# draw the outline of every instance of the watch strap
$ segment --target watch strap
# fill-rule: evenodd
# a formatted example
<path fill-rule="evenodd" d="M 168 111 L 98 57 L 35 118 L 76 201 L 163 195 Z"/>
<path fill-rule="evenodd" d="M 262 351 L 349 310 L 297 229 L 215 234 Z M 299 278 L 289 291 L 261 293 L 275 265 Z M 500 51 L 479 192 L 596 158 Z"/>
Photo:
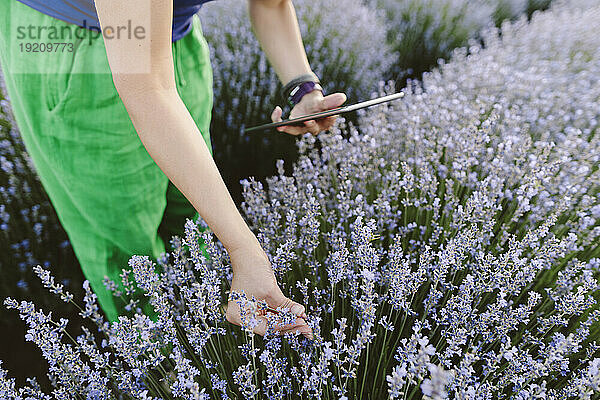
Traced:
<path fill-rule="evenodd" d="M 319 83 L 311 82 L 303 82 L 297 86 L 291 91 L 288 99 L 288 103 L 293 107 L 300 102 L 304 95 L 308 94 L 314 90 L 320 90 L 323 94 L 323 89 Z"/>
<path fill-rule="evenodd" d="M 312 82 L 320 84 L 320 79 L 313 73 L 308 74 L 303 74 L 291 80 L 283 86 L 281 93 L 281 99 L 284 103 L 288 103 L 290 98 L 290 93 L 297 87 L 301 84 L 305 82 Z"/>

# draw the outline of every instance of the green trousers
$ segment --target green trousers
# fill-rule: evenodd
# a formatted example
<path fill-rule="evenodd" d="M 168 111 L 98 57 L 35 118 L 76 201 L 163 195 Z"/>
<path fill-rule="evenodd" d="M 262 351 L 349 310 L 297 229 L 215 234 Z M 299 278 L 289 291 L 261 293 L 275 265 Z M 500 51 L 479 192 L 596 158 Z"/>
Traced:
<path fill-rule="evenodd" d="M 14 0 L 2 0 L 0 4 L 0 64 L 6 83 L 7 91 L 23 141 L 46 191 L 68 236 L 85 276 L 89 280 L 108 319 L 114 321 L 122 311 L 124 303 L 109 292 L 102 283 L 105 276 L 119 283 L 121 270 L 128 267 L 128 260 L 133 255 L 147 255 L 154 259 L 170 249 L 169 242 L 172 235 L 182 235 L 186 218 L 197 220 L 197 212 L 152 159 L 144 147 L 114 86 L 102 37 L 81 34 L 84 29 L 46 15 Z M 209 48 L 203 35 L 199 19 L 195 15 L 192 32 L 172 44 L 177 90 L 199 129 L 211 153 L 209 129 L 213 99 L 212 76 Z M 60 31 L 62 36 L 57 42 L 66 42 L 65 51 L 33 51 L 36 47 L 25 48 L 21 43 L 47 42 L 46 38 L 37 37 L 39 31 L 33 30 L 35 36 L 23 38 L 23 26 L 45 27 L 43 33 Z M 73 32 L 72 39 L 64 38 L 68 31 Z"/>

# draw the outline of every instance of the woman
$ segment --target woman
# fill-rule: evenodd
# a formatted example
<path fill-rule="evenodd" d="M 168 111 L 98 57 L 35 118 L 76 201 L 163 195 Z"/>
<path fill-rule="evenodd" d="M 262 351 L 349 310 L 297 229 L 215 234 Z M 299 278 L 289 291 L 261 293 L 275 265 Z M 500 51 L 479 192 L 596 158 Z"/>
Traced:
<path fill-rule="evenodd" d="M 165 249 L 165 242 L 174 234 L 180 234 L 186 218 L 197 219 L 200 214 L 228 251 L 233 269 L 232 289 L 263 299 L 272 307 L 289 307 L 297 317 L 296 323 L 277 328 L 282 331 L 298 331 L 308 337 L 312 336 L 303 306 L 284 296 L 277 283 L 267 256 L 239 213 L 227 190 L 212 158 L 209 129 L 212 100 L 212 73 L 207 45 L 196 13 L 205 0 L 12 0 L 0 4 L 0 61 L 17 124 L 42 182 L 68 235 L 83 270 L 108 318 L 115 321 L 121 308 L 103 285 L 105 275 L 116 282 L 132 254 L 142 254 L 157 258 Z M 347 100 L 343 92 L 324 96 L 310 68 L 303 46 L 294 9 L 290 0 L 248 0 L 252 27 L 263 49 L 286 88 L 293 106 L 291 117 L 338 107 Z M 334 117 L 305 123 L 304 127 L 280 127 L 279 131 L 294 135 L 310 132 L 316 134 L 332 126 Z M 230 323 L 241 325 L 240 310 L 235 302 L 229 301 L 225 317 Z M 264 334 L 267 322 L 265 314 L 254 332 Z M 270 117 L 280 122 L 282 110 L 277 106 Z"/>

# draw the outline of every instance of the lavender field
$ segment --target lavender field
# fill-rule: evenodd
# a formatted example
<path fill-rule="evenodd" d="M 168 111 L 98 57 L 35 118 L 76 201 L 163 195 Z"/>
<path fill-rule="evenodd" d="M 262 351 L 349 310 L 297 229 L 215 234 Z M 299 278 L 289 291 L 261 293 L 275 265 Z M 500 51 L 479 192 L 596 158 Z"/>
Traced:
<path fill-rule="evenodd" d="M 592 0 L 555 0 L 548 10 L 527 16 L 525 2 L 510 2 L 516 11 L 502 18 L 494 6 L 464 47 L 450 46 L 447 60 L 401 89 L 383 77 L 373 90 L 382 94 L 404 90 L 404 100 L 365 110 L 354 120 L 339 120 L 335 128 L 316 137 L 307 135 L 296 142 L 297 157 L 275 162 L 276 173 L 261 180 L 249 177 L 241 182 L 243 214 L 266 250 L 284 294 L 305 304 L 314 341 L 297 334 L 276 335 L 270 326 L 264 338 L 251 332 L 264 303 L 229 290 L 232 276 L 230 257 L 202 220 L 186 223 L 184 237 L 172 237 L 173 251 L 155 261 L 142 254 L 131 257 L 120 288 L 114 285 L 115 295 L 126 297 L 140 288 L 158 313 L 154 319 L 135 311 L 112 324 L 106 322 L 87 283 L 76 295 L 47 265 L 32 268 L 56 299 L 77 308 L 85 323 L 55 318 L 33 302 L 10 296 L 3 304 L 28 325 L 26 340 L 35 343 L 48 364 L 49 389 L 32 380 L 22 385 L 0 364 L 0 398 L 67 399 L 540 399 L 600 399 L 600 127 L 600 3 Z M 231 294 L 244 311 L 242 328 L 227 323 L 222 310 Z M 391 0 L 369 5 L 383 22 Z M 381 74 L 401 73 L 402 68 L 390 58 Z M 292 315 L 284 310 L 274 322 L 286 322 Z M 208 244 L 209 258 L 202 256 L 200 238 Z"/>

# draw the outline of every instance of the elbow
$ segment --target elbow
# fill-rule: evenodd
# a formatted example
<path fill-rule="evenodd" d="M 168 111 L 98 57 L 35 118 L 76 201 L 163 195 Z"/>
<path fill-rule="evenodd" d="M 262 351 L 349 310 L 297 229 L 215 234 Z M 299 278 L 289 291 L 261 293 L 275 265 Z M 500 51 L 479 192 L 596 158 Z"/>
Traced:
<path fill-rule="evenodd" d="M 150 74 L 115 73 L 112 73 L 112 79 L 115 87 L 120 97 L 124 102 L 133 101 L 137 101 L 136 99 L 152 97 L 157 94 L 162 93 L 176 92 L 176 88 L 174 80 L 166 79 Z"/>
<path fill-rule="evenodd" d="M 254 6 L 258 5 L 271 8 L 274 7 L 279 7 L 292 1 L 290 0 L 248 0 L 250 6 Z"/>
<path fill-rule="evenodd" d="M 148 114 L 156 111 L 156 109 L 162 105 L 173 103 L 179 95 L 178 94 L 174 81 L 172 85 L 150 77 L 117 74 L 113 74 L 113 81 L 118 94 L 132 121 L 136 121 L 142 118 L 146 118 Z"/>

